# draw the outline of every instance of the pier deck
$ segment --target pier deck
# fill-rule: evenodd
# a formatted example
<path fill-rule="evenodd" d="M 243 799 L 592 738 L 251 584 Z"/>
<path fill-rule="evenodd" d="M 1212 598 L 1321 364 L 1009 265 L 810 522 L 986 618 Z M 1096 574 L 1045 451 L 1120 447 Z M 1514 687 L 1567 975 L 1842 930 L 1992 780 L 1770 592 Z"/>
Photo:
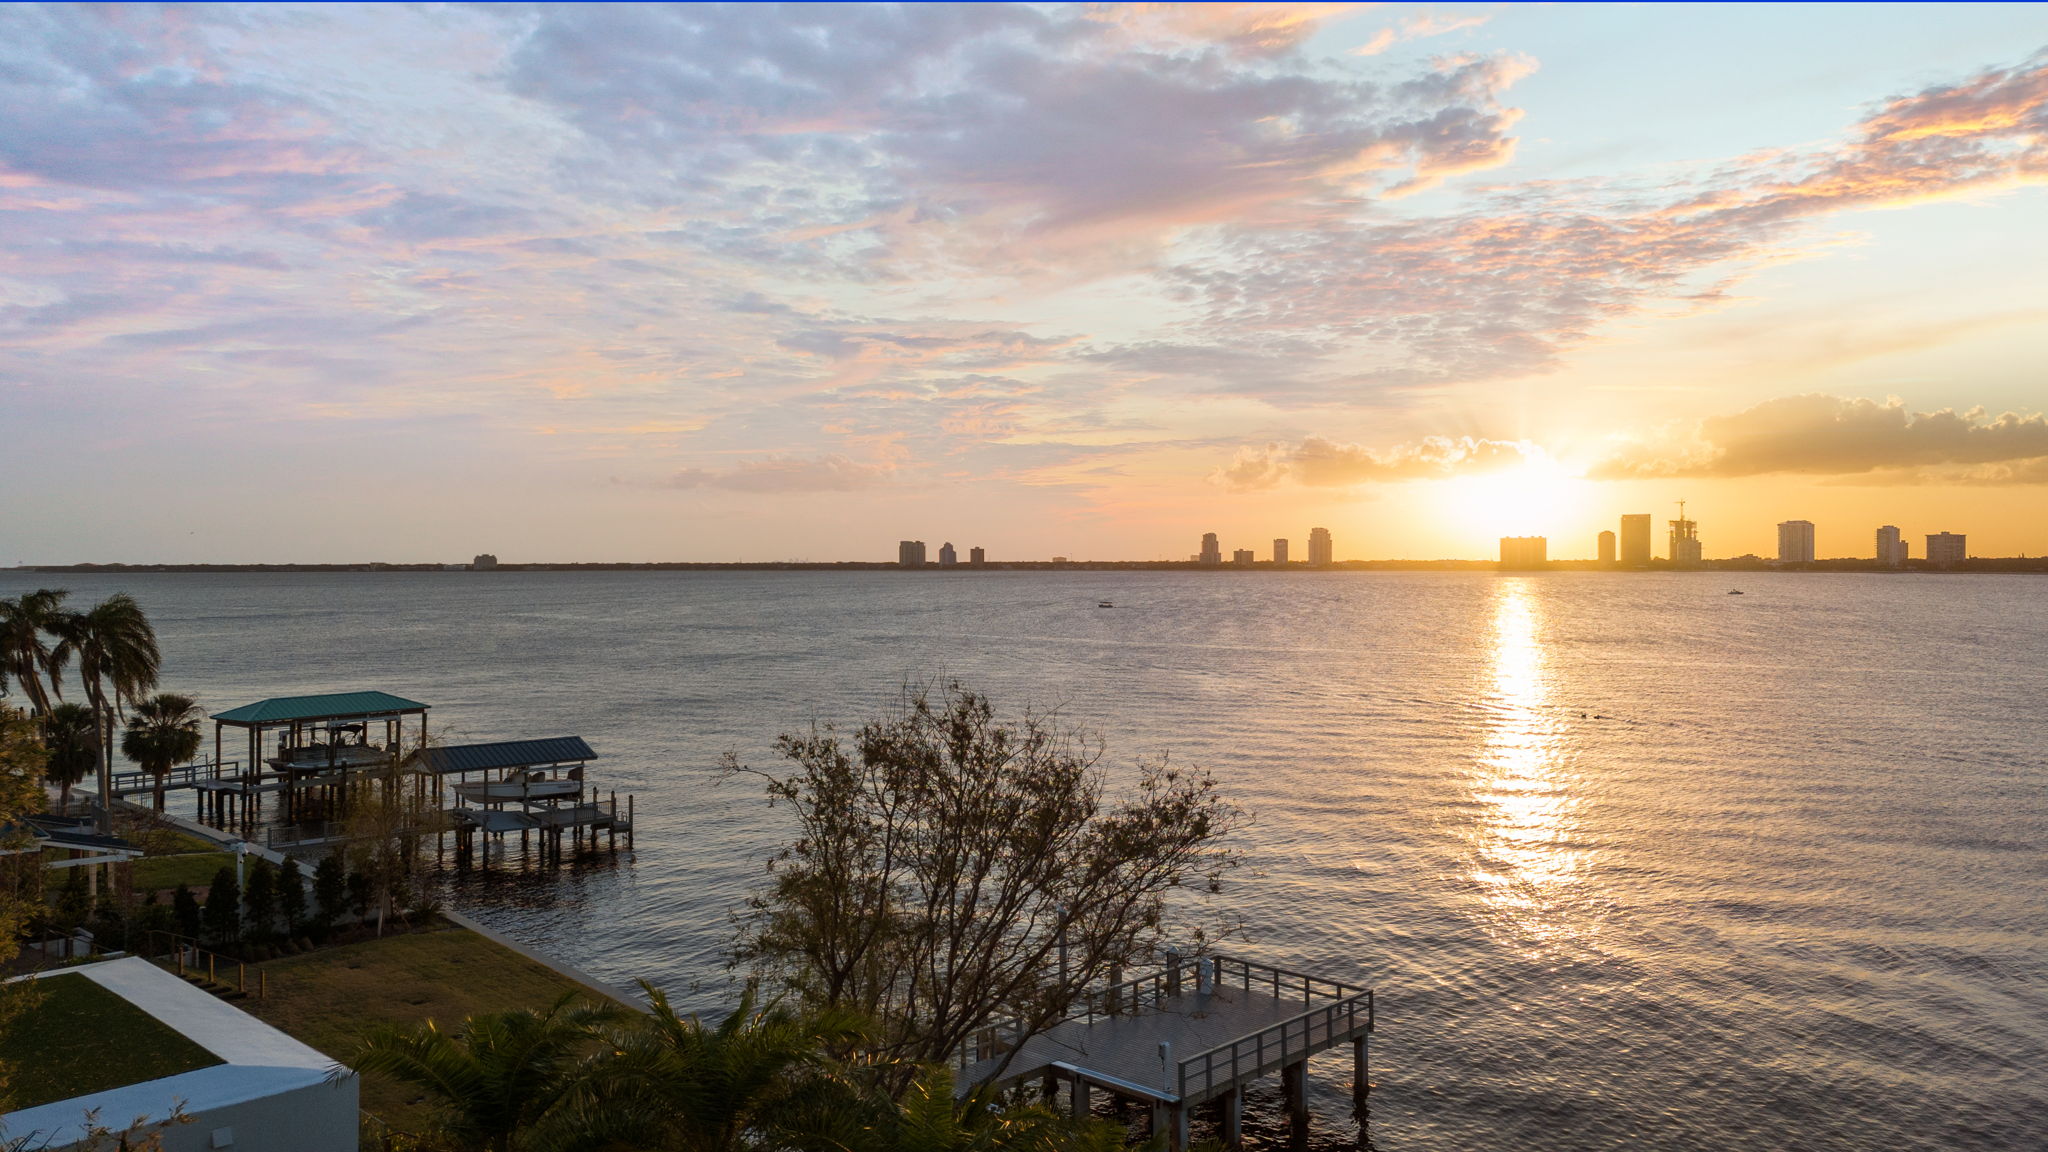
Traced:
<path fill-rule="evenodd" d="M 1286 1078 L 1296 1144 L 1306 1138 L 1305 1061 L 1346 1041 L 1354 1046 L 1354 1097 L 1362 1107 L 1367 1087 L 1367 1041 L 1374 1024 L 1372 990 L 1222 955 L 1202 960 L 1169 959 L 1166 970 L 1098 992 L 1065 1020 L 1017 1045 L 998 1028 L 961 1052 L 958 1083 L 963 1094 L 984 1083 L 1002 1087 L 1039 1080 L 1068 1082 L 1076 1110 L 1085 1110 L 1089 1090 L 1098 1089 L 1153 1105 L 1155 1125 L 1165 1124 L 1170 1149 L 1186 1147 L 1188 1110 L 1213 1100 L 1225 1101 L 1225 1142 L 1236 1143 L 1243 1085 L 1278 1071 Z"/>

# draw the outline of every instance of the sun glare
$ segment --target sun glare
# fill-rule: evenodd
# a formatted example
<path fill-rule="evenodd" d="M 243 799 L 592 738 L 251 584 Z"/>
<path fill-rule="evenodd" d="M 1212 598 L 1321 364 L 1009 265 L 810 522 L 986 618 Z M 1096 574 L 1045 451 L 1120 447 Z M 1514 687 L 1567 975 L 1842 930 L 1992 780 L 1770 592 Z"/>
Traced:
<path fill-rule="evenodd" d="M 1487 538 L 1506 536 L 1552 535 L 1572 520 L 1575 506 L 1586 497 L 1587 480 L 1562 463 L 1547 456 L 1532 456 L 1516 467 L 1436 482 L 1440 513 L 1448 522 Z"/>

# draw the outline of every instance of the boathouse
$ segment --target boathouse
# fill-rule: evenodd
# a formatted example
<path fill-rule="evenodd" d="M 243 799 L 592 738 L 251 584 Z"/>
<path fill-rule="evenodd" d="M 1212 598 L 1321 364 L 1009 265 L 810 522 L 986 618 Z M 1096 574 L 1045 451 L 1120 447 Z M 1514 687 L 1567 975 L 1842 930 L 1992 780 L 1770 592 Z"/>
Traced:
<path fill-rule="evenodd" d="M 632 796 L 627 796 L 623 808 L 616 794 L 600 795 L 585 779 L 586 764 L 599 756 L 581 737 L 569 736 L 480 744 L 428 747 L 408 758 L 407 769 L 432 783 L 433 793 L 455 835 L 457 866 L 467 867 L 474 857 L 488 863 L 487 844 L 518 832 L 523 846 L 537 836 L 543 857 L 559 862 L 565 848 L 572 853 L 597 846 L 600 833 L 609 851 L 622 833 L 632 848 Z"/>

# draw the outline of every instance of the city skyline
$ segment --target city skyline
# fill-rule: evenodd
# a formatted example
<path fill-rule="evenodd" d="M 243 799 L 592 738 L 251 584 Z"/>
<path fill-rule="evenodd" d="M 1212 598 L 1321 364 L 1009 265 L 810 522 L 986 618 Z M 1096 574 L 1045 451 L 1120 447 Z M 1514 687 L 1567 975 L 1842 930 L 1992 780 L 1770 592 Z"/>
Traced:
<path fill-rule="evenodd" d="M 481 551 L 565 560 L 856 558 L 907 524 L 977 524 L 991 554 L 1181 556 L 1200 531 L 1263 542 L 1274 524 L 1326 524 L 1357 558 L 1488 556 L 1509 535 L 1588 544 L 1624 510 L 1651 510 L 1660 551 L 1679 498 L 1706 524 L 1709 553 L 1771 555 L 1787 507 L 1815 523 L 1966 531 L 1980 554 L 2048 553 L 2048 425 L 2038 365 L 2048 361 L 2047 25 L 2038 6 L 1315 6 L 1016 7 L 1 7 L 0 451 L 33 488 L 0 533 L 0 563 L 426 560 Z"/>

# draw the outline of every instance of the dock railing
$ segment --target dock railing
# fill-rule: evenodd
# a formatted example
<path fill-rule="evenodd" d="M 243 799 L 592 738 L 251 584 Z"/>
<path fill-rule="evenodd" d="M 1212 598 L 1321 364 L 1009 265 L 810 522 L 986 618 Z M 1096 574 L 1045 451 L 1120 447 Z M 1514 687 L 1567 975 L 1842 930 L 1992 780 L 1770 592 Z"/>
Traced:
<path fill-rule="evenodd" d="M 1274 1024 L 1251 1035 L 1178 1061 L 1178 1089 L 1181 1100 L 1196 1104 L 1249 1077 L 1264 1075 L 1329 1047 L 1372 1030 L 1374 1010 L 1373 991 L 1364 988 L 1335 1001 Z"/>
<path fill-rule="evenodd" d="M 188 787 L 204 781 L 239 778 L 242 764 L 237 759 L 217 762 L 202 761 L 174 767 L 168 771 L 162 779 L 162 786 L 168 789 Z M 114 771 L 111 778 L 111 790 L 115 795 L 124 796 L 153 792 L 158 786 L 158 778 L 147 770 Z"/>
<path fill-rule="evenodd" d="M 1285 1001 L 1299 999 L 1304 1011 L 1228 1044 L 1179 1060 L 1178 1080 L 1184 1100 L 1191 1091 L 1200 1095 L 1241 1075 L 1258 1075 L 1345 1038 L 1373 1029 L 1373 995 L 1371 989 L 1232 956 L 1191 957 L 1169 953 L 1158 970 L 1083 993 L 1078 1003 L 1047 1028 L 1070 1022 L 1092 1024 L 1110 1017 L 1135 1014 L 1199 990 L 1206 963 L 1212 990 L 1237 988 Z M 1009 1052 L 1027 1039 L 1022 1019 L 1011 1019 L 978 1031 L 958 1048 L 955 1059 L 961 1068 Z"/>

